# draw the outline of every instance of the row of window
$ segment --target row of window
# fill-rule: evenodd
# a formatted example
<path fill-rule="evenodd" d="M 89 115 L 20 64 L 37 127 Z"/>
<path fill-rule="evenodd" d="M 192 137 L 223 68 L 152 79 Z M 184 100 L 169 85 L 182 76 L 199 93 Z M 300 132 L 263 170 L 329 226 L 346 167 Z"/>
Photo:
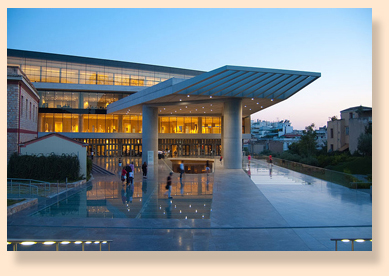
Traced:
<path fill-rule="evenodd" d="M 221 133 L 221 117 L 185 117 L 159 117 L 159 133 L 181 133 L 192 134 L 196 133 L 219 134 Z M 199 131 L 199 125 L 201 125 L 201 129 Z M 200 119 L 200 124 L 198 123 Z"/>
<path fill-rule="evenodd" d="M 39 121 L 38 132 L 74 132 L 127 133 L 142 133 L 142 115 L 126 115 L 86 114 L 49 113 L 41 113 L 39 116 Z M 159 133 L 185 133 L 189 134 L 200 133 L 221 133 L 221 117 L 159 117 Z M 199 131 L 199 126 L 201 127 Z"/>
<path fill-rule="evenodd" d="M 46 91 L 39 91 L 40 99 L 40 107 L 47 108 L 61 108 L 84 109 L 105 109 L 109 104 L 119 100 L 131 94 L 132 93 L 110 93 L 82 92 Z"/>
<path fill-rule="evenodd" d="M 117 85 L 130 86 L 152 86 L 173 77 L 189 79 L 195 75 L 193 75 L 166 73 L 151 71 L 103 66 L 65 62 L 52 61 L 48 60 L 34 59 L 14 57 L 8 57 L 8 65 L 13 66 L 19 66 L 32 82 L 68 83 L 77 84 Z"/>
<path fill-rule="evenodd" d="M 210 156 L 221 154 L 221 139 L 158 139 L 158 149 L 164 152 L 170 156 L 201 156 L 205 155 Z M 142 139 L 74 139 L 88 144 L 88 155 L 93 151 L 95 156 L 140 156 L 142 152 Z M 138 161 L 134 159 L 136 167 Z"/>
<path fill-rule="evenodd" d="M 37 122 L 38 109 L 37 108 L 35 105 L 35 102 L 33 105 L 31 101 L 29 103 L 28 99 L 25 99 L 25 108 L 23 108 L 24 104 L 24 96 L 21 96 L 21 108 L 20 113 L 21 111 L 21 116 L 32 121 L 33 122 Z"/>

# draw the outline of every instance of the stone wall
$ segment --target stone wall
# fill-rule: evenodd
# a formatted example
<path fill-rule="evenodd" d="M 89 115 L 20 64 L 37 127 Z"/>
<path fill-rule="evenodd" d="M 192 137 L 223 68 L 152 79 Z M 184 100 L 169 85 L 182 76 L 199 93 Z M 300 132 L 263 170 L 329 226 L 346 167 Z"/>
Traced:
<path fill-rule="evenodd" d="M 36 90 L 25 74 L 21 71 L 19 67 L 9 66 L 7 68 L 7 162 L 11 154 L 18 151 L 18 144 L 37 138 L 38 124 L 38 108 L 39 98 Z"/>

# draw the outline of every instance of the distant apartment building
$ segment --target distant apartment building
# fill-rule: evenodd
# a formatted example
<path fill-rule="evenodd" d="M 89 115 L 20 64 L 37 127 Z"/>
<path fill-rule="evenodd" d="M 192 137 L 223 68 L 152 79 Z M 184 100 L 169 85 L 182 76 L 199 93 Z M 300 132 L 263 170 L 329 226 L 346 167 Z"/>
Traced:
<path fill-rule="evenodd" d="M 372 108 L 368 107 L 361 106 L 357 106 L 340 111 L 341 116 L 339 120 L 334 118 L 327 122 L 327 151 L 342 151 L 349 150 L 352 154 L 357 150 L 358 144 L 358 139 L 360 134 L 364 133 L 367 126 L 372 123 Z"/>
<path fill-rule="evenodd" d="M 252 141 L 254 142 L 252 146 L 252 151 L 255 153 L 259 153 L 264 150 L 268 150 L 274 153 L 281 153 L 284 151 L 288 150 L 289 145 L 299 140 L 301 135 L 296 132 L 293 128 L 289 120 L 284 120 L 273 122 L 257 120 L 258 121 L 252 121 L 251 126 Z"/>
<path fill-rule="evenodd" d="M 15 152 L 20 153 L 20 144 L 38 137 L 38 115 L 39 95 L 36 89 L 21 69 L 17 66 L 7 66 L 7 162 L 11 154 Z"/>
<path fill-rule="evenodd" d="M 316 135 L 317 141 L 316 139 L 317 145 L 317 149 L 321 149 L 325 147 L 326 147 L 327 139 L 327 126 L 319 127 L 319 128 L 320 129 L 316 130 Z"/>
<path fill-rule="evenodd" d="M 256 138 L 258 139 L 263 138 L 276 137 L 280 137 L 285 135 L 286 134 L 293 133 L 293 128 L 289 120 L 283 120 L 276 122 L 272 122 L 266 121 L 259 120 L 255 121 L 251 121 L 251 130 L 252 138 Z"/>

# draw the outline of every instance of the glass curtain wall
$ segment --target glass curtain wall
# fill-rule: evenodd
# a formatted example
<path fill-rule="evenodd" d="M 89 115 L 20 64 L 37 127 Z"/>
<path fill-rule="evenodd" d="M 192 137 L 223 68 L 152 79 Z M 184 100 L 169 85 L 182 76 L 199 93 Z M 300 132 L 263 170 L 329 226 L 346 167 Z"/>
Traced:
<path fill-rule="evenodd" d="M 113 85 L 134 86 L 152 86 L 173 77 L 186 79 L 194 77 L 197 74 L 177 74 L 152 71 L 106 66 L 101 66 L 61 61 L 56 61 L 40 59 L 35 59 L 15 57 L 8 57 L 8 65 L 14 65 L 19 66 L 32 82 L 66 83 L 77 84 Z"/>
<path fill-rule="evenodd" d="M 52 91 L 38 91 L 41 98 L 40 105 L 39 107 L 46 108 L 60 108 L 83 109 L 106 109 L 108 105 L 121 99 L 132 94 L 130 93 L 109 93 L 87 92 L 82 92 Z"/>

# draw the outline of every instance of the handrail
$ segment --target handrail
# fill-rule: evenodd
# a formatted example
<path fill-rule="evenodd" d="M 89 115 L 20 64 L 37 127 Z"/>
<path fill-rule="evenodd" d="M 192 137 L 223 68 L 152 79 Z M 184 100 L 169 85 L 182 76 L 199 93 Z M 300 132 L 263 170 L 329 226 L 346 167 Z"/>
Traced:
<path fill-rule="evenodd" d="M 330 240 L 333 241 L 335 241 L 335 251 L 339 251 L 337 250 L 338 245 L 338 241 L 341 241 L 346 243 L 351 241 L 351 250 L 354 251 L 354 242 L 363 242 L 368 241 L 372 242 L 372 238 L 359 238 L 355 239 L 345 238 L 334 238 Z"/>
<path fill-rule="evenodd" d="M 372 183 L 370 182 L 363 182 L 357 181 L 357 179 L 351 174 L 330 170 L 323 168 L 309 165 L 302 163 L 297 162 L 273 157 L 273 164 L 278 166 L 289 170 L 307 175 L 344 186 L 349 188 L 353 188 L 354 184 L 350 183 L 357 183 L 367 185 Z M 259 156 L 258 160 L 263 160 L 263 159 L 267 160 L 267 156 Z"/>
<path fill-rule="evenodd" d="M 12 194 L 13 190 L 13 187 L 17 185 L 18 187 L 18 197 L 22 195 L 33 195 L 32 190 L 33 187 L 36 191 L 35 195 L 39 196 L 43 196 L 45 197 L 49 196 L 54 193 L 59 194 L 60 190 L 60 184 L 57 180 L 57 183 L 52 183 L 45 181 L 41 181 L 32 179 L 12 178 L 7 178 L 7 186 L 10 186 L 11 191 L 8 193 Z M 21 190 L 21 186 L 25 186 L 30 187 L 29 191 Z M 68 188 L 68 184 L 66 180 L 65 184 L 66 186 L 66 191 Z M 25 181 L 30 183 L 24 183 L 21 181 Z M 33 181 L 35 185 L 30 184 L 32 183 Z M 42 190 L 40 193 L 40 188 L 42 188 Z"/>
<path fill-rule="evenodd" d="M 55 244 L 56 246 L 56 251 L 59 251 L 59 246 L 60 244 L 65 245 L 73 243 L 74 244 L 81 244 L 82 248 L 82 251 L 84 251 L 84 245 L 87 244 L 99 244 L 100 251 L 102 251 L 102 244 L 107 244 L 108 246 L 108 251 L 110 251 L 110 243 L 114 241 L 110 240 L 81 240 L 83 239 L 77 240 L 55 239 L 7 239 L 7 245 L 13 245 L 13 251 L 18 251 L 17 244 L 28 246 L 40 243 L 46 245 L 51 245 Z"/>

